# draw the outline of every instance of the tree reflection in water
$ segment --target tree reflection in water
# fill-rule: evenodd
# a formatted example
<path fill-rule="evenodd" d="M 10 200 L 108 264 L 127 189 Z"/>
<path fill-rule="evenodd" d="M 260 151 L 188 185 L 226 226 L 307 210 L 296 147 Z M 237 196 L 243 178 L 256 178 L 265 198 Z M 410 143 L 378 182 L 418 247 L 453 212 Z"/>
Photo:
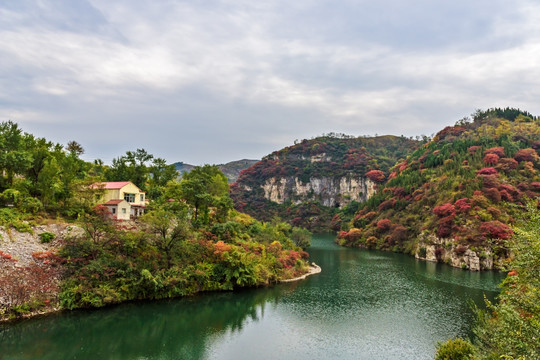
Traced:
<path fill-rule="evenodd" d="M 285 292 L 293 291 L 295 285 L 283 287 L 279 286 L 263 289 L 255 289 L 236 292 L 207 294 L 183 299 L 167 301 L 132 303 L 99 310 L 79 311 L 25 321 L 13 325 L 3 325 L 0 329 L 0 348 L 4 359 L 58 359 L 60 353 L 64 359 L 99 359 L 203 359 L 208 348 L 209 337 L 223 336 L 227 333 L 240 331 L 247 321 L 259 321 L 259 317 L 264 316 L 265 304 L 269 302 L 276 304 Z"/>

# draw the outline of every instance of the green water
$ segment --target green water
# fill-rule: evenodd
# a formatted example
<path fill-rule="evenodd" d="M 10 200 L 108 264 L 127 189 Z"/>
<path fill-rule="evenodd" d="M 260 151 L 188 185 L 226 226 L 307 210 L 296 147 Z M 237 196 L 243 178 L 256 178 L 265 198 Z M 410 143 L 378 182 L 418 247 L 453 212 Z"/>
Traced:
<path fill-rule="evenodd" d="M 310 252 L 312 258 L 324 271 L 300 282 L 231 293 L 212 293 L 185 299 L 127 304 L 95 311 L 75 311 L 0 327 L 0 359 L 296 359 L 433 359 L 436 343 L 451 337 L 468 335 L 474 319 L 468 304 L 470 300 L 482 305 L 484 293 L 489 299 L 495 297 L 502 275 L 497 273 L 473 273 L 438 264 L 419 262 L 407 255 L 342 248 L 333 244 L 331 236 L 316 236 Z"/>

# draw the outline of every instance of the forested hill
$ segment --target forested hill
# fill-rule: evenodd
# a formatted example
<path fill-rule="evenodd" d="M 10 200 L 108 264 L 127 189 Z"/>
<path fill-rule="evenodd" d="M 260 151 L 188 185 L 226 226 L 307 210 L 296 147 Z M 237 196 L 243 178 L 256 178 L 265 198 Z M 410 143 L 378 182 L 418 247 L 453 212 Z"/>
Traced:
<path fill-rule="evenodd" d="M 365 200 L 373 189 L 374 183 L 383 181 L 396 161 L 405 157 L 420 145 L 420 142 L 403 137 L 389 136 L 367 137 L 355 137 L 339 134 L 329 134 L 309 140 L 305 140 L 270 154 L 249 168 L 241 172 L 237 182 L 231 186 L 231 193 L 237 208 L 263 220 L 268 220 L 277 215 L 293 224 L 316 230 L 328 229 L 332 218 L 339 208 L 351 210 L 361 201 Z"/>
<path fill-rule="evenodd" d="M 422 146 L 405 159 L 393 167 L 386 183 L 380 187 L 375 195 L 362 205 L 351 222 L 341 224 L 345 231 L 339 234 L 339 242 L 345 245 L 393 250 L 414 254 L 418 257 L 449 263 L 454 266 L 476 269 L 500 267 L 508 256 L 506 240 L 513 236 L 512 226 L 517 215 L 522 212 L 528 198 L 537 199 L 540 195 L 540 158 L 538 154 L 540 147 L 540 120 L 526 112 L 513 109 L 491 109 L 487 111 L 477 111 L 471 119 L 465 118 L 439 132 L 432 141 Z"/>
<path fill-rule="evenodd" d="M 224 164 L 217 165 L 220 170 L 224 173 L 227 178 L 229 183 L 232 183 L 236 181 L 241 171 L 249 167 L 257 162 L 258 160 L 243 159 L 229 162 Z M 181 176 L 185 173 L 190 171 L 196 166 L 180 162 L 176 162 L 174 166 Z"/>

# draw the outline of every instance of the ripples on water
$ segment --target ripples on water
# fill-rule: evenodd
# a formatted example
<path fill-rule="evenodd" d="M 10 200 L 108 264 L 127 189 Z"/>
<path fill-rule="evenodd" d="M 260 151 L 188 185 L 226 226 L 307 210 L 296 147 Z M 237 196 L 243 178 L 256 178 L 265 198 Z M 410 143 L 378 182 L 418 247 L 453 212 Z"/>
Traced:
<path fill-rule="evenodd" d="M 450 337 L 469 335 L 474 316 L 467 303 L 472 300 L 481 306 L 484 294 L 493 299 L 503 275 L 496 273 L 473 273 L 439 264 L 420 262 L 401 254 L 375 252 L 337 247 L 330 236 L 315 237 L 311 251 L 312 260 L 322 266 L 323 272 L 300 282 L 279 285 L 271 288 L 246 290 L 233 293 L 218 293 L 168 301 L 128 304 L 96 311 L 79 311 L 27 321 L 0 328 L 0 359 L 283 359 L 433 359 L 436 341 L 443 341 Z"/>

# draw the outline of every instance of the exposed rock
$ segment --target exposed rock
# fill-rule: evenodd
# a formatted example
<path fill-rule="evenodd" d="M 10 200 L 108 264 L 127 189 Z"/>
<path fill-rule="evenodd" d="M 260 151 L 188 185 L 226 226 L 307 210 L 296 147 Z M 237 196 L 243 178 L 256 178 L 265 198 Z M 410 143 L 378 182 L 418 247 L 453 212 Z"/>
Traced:
<path fill-rule="evenodd" d="M 493 254 L 489 248 L 483 247 L 473 250 L 467 245 L 459 245 L 454 239 L 448 238 L 443 239 L 439 238 L 434 235 L 425 236 L 421 235 L 420 240 L 415 253 L 415 258 L 435 262 L 443 262 L 454 267 L 468 269 L 473 271 L 490 270 L 495 268 Z M 425 252 L 425 255 L 421 255 Z"/>
<path fill-rule="evenodd" d="M 55 250 L 59 247 L 61 241 L 66 238 L 80 236 L 84 230 L 77 226 L 72 226 L 65 224 L 50 224 L 48 225 L 41 225 L 33 227 L 33 233 L 22 233 L 12 228 L 7 229 L 0 226 L 0 251 L 10 255 L 13 259 L 17 260 L 17 265 L 22 266 L 31 265 L 34 261 L 32 254 L 39 252 L 43 252 Z M 50 243 L 42 243 L 39 234 L 46 232 L 55 234 L 55 238 Z"/>
<path fill-rule="evenodd" d="M 313 200 L 318 200 L 325 206 L 342 208 L 352 201 L 364 202 L 375 193 L 375 183 L 366 178 L 343 177 L 337 178 L 328 177 L 316 178 L 310 178 L 308 183 L 303 182 L 297 177 L 290 177 L 278 178 L 274 177 L 266 180 L 262 187 L 264 191 L 264 197 L 268 200 L 281 204 L 288 200 L 296 204 L 306 201 Z"/>

